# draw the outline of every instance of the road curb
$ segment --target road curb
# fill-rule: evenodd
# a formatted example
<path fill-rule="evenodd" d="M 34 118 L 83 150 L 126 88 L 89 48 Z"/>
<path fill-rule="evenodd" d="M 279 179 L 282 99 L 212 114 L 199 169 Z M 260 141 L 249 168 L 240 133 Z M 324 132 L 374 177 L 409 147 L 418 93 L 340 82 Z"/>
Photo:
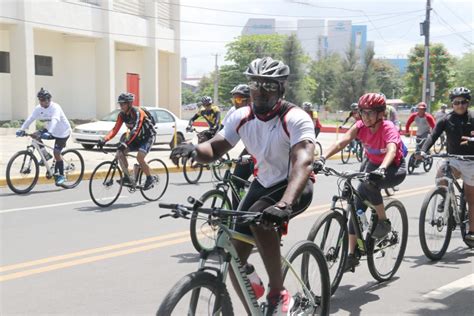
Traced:
<path fill-rule="evenodd" d="M 37 183 L 38 184 L 43 184 L 52 183 L 54 182 L 51 178 L 49 179 L 45 176 L 39 176 Z M 167 166 L 168 172 L 170 173 L 174 173 L 183 172 L 182 166 L 178 167 L 174 166 L 170 167 Z M 91 179 L 90 178 L 93 170 L 89 170 L 91 171 L 85 171 L 83 177 L 82 181 Z M 0 178 L 0 188 L 8 186 L 7 185 L 7 183 L 6 178 Z M 335 155 L 327 159 L 328 160 L 341 160 L 340 155 L 336 154 Z M 27 181 L 27 179 L 31 179 L 30 178 L 26 178 L 24 179 L 15 179 L 12 181 L 20 181 L 20 183 Z M 415 151 L 410 150 L 409 149 L 408 153 L 411 153 Z M 165 168 L 160 168 L 161 171 Z"/>

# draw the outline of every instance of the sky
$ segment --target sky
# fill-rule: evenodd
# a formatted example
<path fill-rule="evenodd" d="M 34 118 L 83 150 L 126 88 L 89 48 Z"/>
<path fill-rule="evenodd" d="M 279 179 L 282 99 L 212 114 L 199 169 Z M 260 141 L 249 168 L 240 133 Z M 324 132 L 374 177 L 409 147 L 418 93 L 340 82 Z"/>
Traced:
<path fill-rule="evenodd" d="M 311 18 L 324 19 L 351 19 L 353 25 L 368 25 L 368 41 L 375 41 L 375 58 L 406 58 L 411 48 L 417 44 L 424 44 L 424 37 L 420 36 L 420 28 L 419 23 L 424 21 L 425 15 L 426 0 L 335 0 L 329 1 L 309 0 L 181 0 L 181 55 L 188 58 L 188 77 L 199 77 L 212 71 L 215 63 L 215 54 L 219 54 L 218 65 L 229 63 L 225 58 L 226 49 L 225 45 L 241 35 L 241 31 L 249 18 L 272 18 L 295 25 L 297 19 Z M 473 48 L 474 36 L 474 0 L 432 0 L 430 37 L 432 42 L 443 43 L 451 54 L 459 56 Z"/>

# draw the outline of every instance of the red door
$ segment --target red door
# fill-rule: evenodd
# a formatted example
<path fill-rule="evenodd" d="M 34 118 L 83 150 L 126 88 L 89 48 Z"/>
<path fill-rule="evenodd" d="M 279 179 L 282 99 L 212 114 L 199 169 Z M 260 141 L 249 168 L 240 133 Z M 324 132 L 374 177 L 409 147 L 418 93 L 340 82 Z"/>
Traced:
<path fill-rule="evenodd" d="M 127 92 L 133 93 L 135 95 L 135 99 L 133 105 L 137 107 L 140 103 L 139 96 L 139 81 L 140 79 L 138 74 L 128 73 L 127 74 Z"/>

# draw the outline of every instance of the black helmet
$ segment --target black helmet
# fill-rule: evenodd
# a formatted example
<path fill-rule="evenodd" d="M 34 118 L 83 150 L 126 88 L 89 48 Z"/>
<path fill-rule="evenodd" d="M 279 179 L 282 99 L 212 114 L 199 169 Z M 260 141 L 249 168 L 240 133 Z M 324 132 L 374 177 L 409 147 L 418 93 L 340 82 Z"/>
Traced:
<path fill-rule="evenodd" d="M 51 99 L 52 96 L 49 91 L 48 91 L 43 88 L 41 88 L 39 92 L 37 94 L 37 98 L 42 99 Z"/>
<path fill-rule="evenodd" d="M 250 97 L 250 90 L 248 85 L 246 84 L 239 84 L 232 89 L 231 94 L 238 94 L 242 95 L 246 97 Z"/>
<path fill-rule="evenodd" d="M 445 104 L 441 104 L 440 108 L 443 109 L 447 109 L 447 105 Z"/>
<path fill-rule="evenodd" d="M 202 97 L 201 101 L 204 106 L 212 104 L 212 98 L 209 96 L 205 96 L 203 97 Z"/>
<path fill-rule="evenodd" d="M 457 97 L 463 97 L 467 99 L 467 100 L 471 100 L 471 94 L 470 96 L 471 91 L 468 89 L 464 87 L 457 87 L 450 91 L 449 97 L 451 101 Z"/>
<path fill-rule="evenodd" d="M 290 73 L 290 68 L 281 61 L 274 60 L 270 57 L 265 57 L 263 58 L 258 58 L 252 61 L 244 73 L 247 77 L 252 78 L 259 78 L 272 79 L 276 81 L 286 81 Z"/>
<path fill-rule="evenodd" d="M 350 106 L 351 110 L 357 110 L 358 108 L 358 103 L 352 103 Z"/>
<path fill-rule="evenodd" d="M 127 93 L 121 93 L 118 98 L 118 103 L 133 102 L 135 97 L 132 93 L 131 93 L 125 92 Z"/>

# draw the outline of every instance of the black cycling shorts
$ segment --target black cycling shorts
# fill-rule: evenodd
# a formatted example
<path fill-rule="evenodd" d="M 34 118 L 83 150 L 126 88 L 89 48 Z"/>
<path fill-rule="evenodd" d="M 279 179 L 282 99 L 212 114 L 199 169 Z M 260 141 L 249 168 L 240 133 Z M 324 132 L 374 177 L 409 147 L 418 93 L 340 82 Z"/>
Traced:
<path fill-rule="evenodd" d="M 280 201 L 286 189 L 288 184 L 287 180 L 279 183 L 269 188 L 265 188 L 256 180 L 254 180 L 251 185 L 247 193 L 239 205 L 238 211 L 261 212 L 266 208 Z M 294 204 L 290 218 L 292 218 L 303 212 L 308 208 L 312 201 L 313 191 L 313 183 L 309 178 L 300 196 Z M 249 225 L 236 225 L 236 231 L 248 235 L 252 235 Z"/>
<path fill-rule="evenodd" d="M 129 151 L 140 151 L 146 153 L 148 153 L 151 149 L 154 143 L 155 139 L 154 135 L 149 137 L 142 140 L 135 140 L 130 144 L 128 145 Z"/>

